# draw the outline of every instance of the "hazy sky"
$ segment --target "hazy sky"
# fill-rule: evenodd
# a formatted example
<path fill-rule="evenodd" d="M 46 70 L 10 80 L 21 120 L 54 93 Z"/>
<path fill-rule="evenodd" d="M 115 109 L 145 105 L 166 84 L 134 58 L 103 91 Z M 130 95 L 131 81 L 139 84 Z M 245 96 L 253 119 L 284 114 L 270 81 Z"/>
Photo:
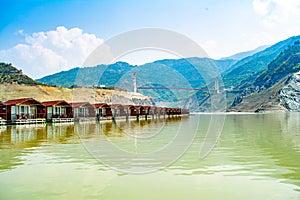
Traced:
<path fill-rule="evenodd" d="M 0 25 L 0 61 L 10 62 L 15 66 L 22 69 L 27 74 L 35 78 L 77 66 L 81 66 L 88 55 L 105 40 L 124 32 L 136 29 L 152 27 L 172 30 L 185 35 L 196 42 L 213 58 L 218 58 L 228 56 L 238 52 L 250 50 L 262 45 L 272 44 L 295 35 L 300 35 L 300 0 L 219 0 L 171 1 L 153 0 L 149 1 L 117 0 L 104 1 L 94 0 L 1 0 Z M 143 60 L 143 56 L 139 55 L 139 59 L 125 60 L 137 64 L 150 61 L 161 57 L 148 58 Z"/>

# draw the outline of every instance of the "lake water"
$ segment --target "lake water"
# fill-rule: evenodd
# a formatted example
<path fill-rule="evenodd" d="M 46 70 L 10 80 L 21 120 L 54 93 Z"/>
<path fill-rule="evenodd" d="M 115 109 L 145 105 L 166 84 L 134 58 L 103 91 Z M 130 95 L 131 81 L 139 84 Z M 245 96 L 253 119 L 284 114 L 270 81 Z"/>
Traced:
<path fill-rule="evenodd" d="M 111 122 L 68 124 L 9 126 L 0 126 L 0 199 L 131 199 L 186 199 L 265 200 L 300 199 L 300 113 L 275 113 L 271 114 L 261 114 L 193 115 L 181 118 L 132 121 L 128 122 Z"/>

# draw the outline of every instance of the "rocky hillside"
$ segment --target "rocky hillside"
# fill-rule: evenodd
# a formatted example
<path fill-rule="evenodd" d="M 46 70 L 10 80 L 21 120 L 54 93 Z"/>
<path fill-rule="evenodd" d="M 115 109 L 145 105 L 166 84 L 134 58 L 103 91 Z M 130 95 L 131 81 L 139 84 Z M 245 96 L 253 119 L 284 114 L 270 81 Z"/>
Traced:
<path fill-rule="evenodd" d="M 4 84 L 0 84 L 0 100 L 3 101 L 11 99 L 30 97 L 37 99 L 39 101 L 60 100 L 64 100 L 68 102 L 72 102 L 87 101 L 91 103 L 97 103 L 101 102 L 117 104 L 128 104 L 149 105 L 153 105 L 154 103 L 151 98 L 138 93 L 132 93 L 123 91 L 103 89 L 93 88 L 76 88 L 72 89 L 66 88 L 49 86 L 39 85 L 31 86 L 33 85 L 28 85 L 10 84 L 6 83 Z"/>
<path fill-rule="evenodd" d="M 0 86 L 0 101 L 5 101 L 11 99 L 30 97 L 37 99 L 39 101 L 60 100 L 64 100 L 70 102 L 87 101 L 93 103 L 106 102 L 104 103 L 126 104 L 153 105 L 154 103 L 152 99 L 139 93 L 132 93 L 124 91 L 119 90 L 115 90 L 96 88 L 68 88 L 49 86 L 40 84 L 29 77 L 22 73 L 22 71 L 17 69 L 10 64 L 0 63 L 0 75 L 1 79 Z"/>
<path fill-rule="evenodd" d="M 289 46 L 283 51 L 268 65 L 266 70 L 256 75 L 253 80 L 249 79 L 243 83 L 238 87 L 239 93 L 235 96 L 235 100 L 230 107 L 230 111 L 257 111 L 280 110 L 299 111 L 300 93 L 299 94 L 300 84 L 299 80 L 300 62 L 300 41 L 296 41 L 293 45 Z"/>
<path fill-rule="evenodd" d="M 287 39 L 283 41 L 277 43 L 251 56 L 245 58 L 239 61 L 229 68 L 223 75 L 223 81 L 226 87 L 232 86 L 236 88 L 245 83 L 252 83 L 257 77 L 261 75 L 261 71 L 262 72 L 268 69 L 268 65 L 275 59 L 284 51 L 295 43 L 295 42 L 300 40 L 300 36 L 295 36 Z"/>
<path fill-rule="evenodd" d="M 262 92 L 258 93 L 253 93 L 244 97 L 240 97 L 240 102 L 230 108 L 230 111 L 241 112 L 239 111 L 258 112 L 283 111 L 293 111 L 300 112 L 300 71 L 284 78 L 273 86 Z"/>
<path fill-rule="evenodd" d="M 0 62 L 0 84 L 5 83 L 13 83 L 20 84 L 33 85 L 37 85 L 38 83 L 29 77 L 27 75 L 23 74 L 22 70 L 18 70 L 18 69 L 12 66 L 12 64 L 8 64 L 6 63 Z"/>
<path fill-rule="evenodd" d="M 298 72 L 290 76 L 286 82 L 286 84 L 279 92 L 280 104 L 288 110 L 291 111 L 296 111 L 300 112 L 300 72 Z"/>

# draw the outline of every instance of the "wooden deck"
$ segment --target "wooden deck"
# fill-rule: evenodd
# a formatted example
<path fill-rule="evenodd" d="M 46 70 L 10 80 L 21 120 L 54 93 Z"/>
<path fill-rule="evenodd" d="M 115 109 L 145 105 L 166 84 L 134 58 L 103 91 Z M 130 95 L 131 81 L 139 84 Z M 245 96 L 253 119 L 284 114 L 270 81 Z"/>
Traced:
<path fill-rule="evenodd" d="M 14 121 L 10 124 L 17 124 L 15 125 L 26 124 L 35 124 L 42 123 L 46 123 L 46 119 L 42 118 L 37 118 L 35 119 L 19 119 L 15 121 Z"/>
<path fill-rule="evenodd" d="M 13 121 L 9 121 L 2 119 L 0 119 L 0 126 L 11 125 L 41 124 L 52 123 L 64 123 L 85 122 L 95 122 L 108 121 L 113 120 L 113 116 L 108 116 L 106 117 L 101 117 L 97 119 L 96 117 L 80 117 L 75 119 L 73 118 L 54 118 L 50 120 L 46 120 L 45 118 L 27 119 L 20 119 Z M 115 121 L 130 120 L 147 120 L 165 118 L 169 118 L 181 116 L 186 116 L 190 115 L 185 113 L 183 114 L 173 114 L 169 115 L 165 114 L 157 115 L 146 115 L 139 115 L 139 117 L 135 116 L 128 116 L 126 119 L 126 116 L 118 116 L 114 118 Z"/>
<path fill-rule="evenodd" d="M 53 118 L 53 120 L 52 118 L 50 122 L 55 123 L 61 123 L 74 122 L 74 118 Z"/>
<path fill-rule="evenodd" d="M 7 123 L 7 121 L 2 119 L 0 121 L 0 125 L 6 125 Z"/>

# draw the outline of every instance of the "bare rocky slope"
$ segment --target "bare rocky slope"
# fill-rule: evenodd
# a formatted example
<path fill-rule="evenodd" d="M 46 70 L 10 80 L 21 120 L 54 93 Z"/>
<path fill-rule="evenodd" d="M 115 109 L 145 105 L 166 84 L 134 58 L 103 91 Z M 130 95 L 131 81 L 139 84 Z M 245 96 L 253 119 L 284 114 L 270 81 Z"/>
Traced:
<path fill-rule="evenodd" d="M 52 100 L 64 100 L 68 102 L 72 102 L 87 101 L 91 103 L 97 103 L 101 102 L 105 103 L 124 104 L 149 105 L 153 105 L 154 103 L 150 97 L 143 95 L 139 93 L 135 93 L 123 91 L 117 89 L 113 90 L 109 89 L 93 88 L 68 88 L 49 86 L 40 84 L 24 74 L 22 71 L 17 69 L 10 64 L 4 63 L 0 63 L 0 101 L 5 101 L 11 99 L 23 98 L 30 97 L 42 102 Z"/>
<path fill-rule="evenodd" d="M 273 86 L 266 90 L 260 93 L 253 93 L 247 96 L 241 98 L 241 102 L 236 105 L 231 107 L 229 111 L 239 112 L 243 111 L 250 112 L 259 112 L 282 111 L 293 111 L 300 112 L 300 72 L 297 72 L 283 79 L 279 82 Z"/>
<path fill-rule="evenodd" d="M 34 98 L 39 101 L 60 100 L 64 100 L 68 102 L 72 102 L 87 101 L 91 103 L 97 103 L 101 102 L 105 103 L 122 104 L 150 105 L 154 104 L 153 100 L 149 97 L 143 95 L 139 93 L 134 93 L 122 91 L 92 88 L 77 88 L 73 89 L 57 87 L 40 85 L 36 85 L 14 84 L 5 83 L 0 85 L 0 93 L 1 95 L 0 100 L 3 101 L 11 99 L 23 98 L 27 97 Z"/>

